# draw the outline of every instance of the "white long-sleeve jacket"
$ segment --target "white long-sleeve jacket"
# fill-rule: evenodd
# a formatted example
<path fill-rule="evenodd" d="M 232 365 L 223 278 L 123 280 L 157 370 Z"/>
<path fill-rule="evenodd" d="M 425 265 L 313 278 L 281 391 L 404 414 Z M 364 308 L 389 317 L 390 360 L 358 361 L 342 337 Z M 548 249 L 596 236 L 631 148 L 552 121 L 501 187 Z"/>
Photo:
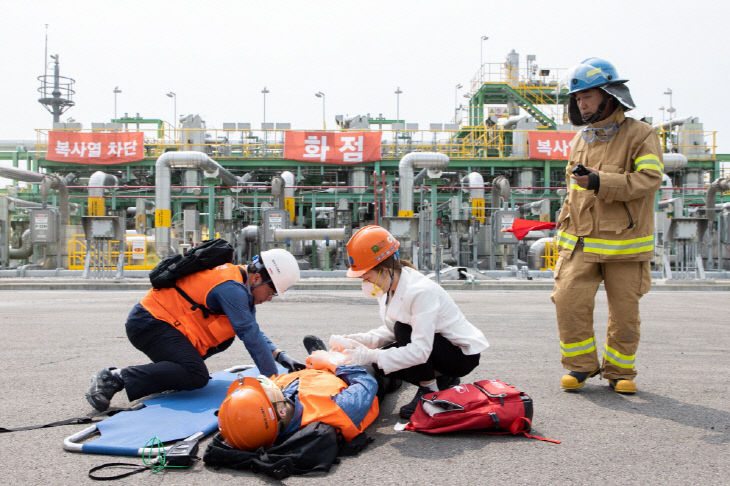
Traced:
<path fill-rule="evenodd" d="M 389 348 L 378 353 L 377 364 L 386 374 L 424 363 L 431 354 L 435 334 L 439 333 L 468 355 L 478 354 L 488 348 L 489 344 L 483 333 L 467 320 L 453 300 L 444 289 L 414 269 L 403 267 L 397 287 L 387 306 L 385 294 L 379 298 L 380 315 L 384 324 L 379 327 L 363 333 L 350 334 L 346 336 L 359 342 L 372 349 L 385 345 L 395 340 L 394 329 L 395 321 L 412 326 L 411 342 L 403 347 Z"/>

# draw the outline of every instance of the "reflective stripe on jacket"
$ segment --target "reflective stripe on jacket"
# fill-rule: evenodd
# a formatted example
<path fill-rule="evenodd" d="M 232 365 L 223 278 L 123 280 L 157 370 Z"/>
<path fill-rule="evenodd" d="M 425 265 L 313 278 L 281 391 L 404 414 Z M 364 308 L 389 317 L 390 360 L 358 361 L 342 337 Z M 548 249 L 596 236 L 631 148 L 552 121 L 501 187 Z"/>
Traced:
<path fill-rule="evenodd" d="M 558 243 L 561 253 L 571 253 L 577 244 L 582 244 L 586 261 L 648 261 L 654 258 L 654 203 L 655 193 L 661 184 L 663 167 L 660 143 L 654 130 L 649 124 L 625 117 L 622 109 L 618 109 L 606 119 L 590 126 L 601 127 L 616 123 L 618 127 L 617 134 L 607 141 L 594 140 L 588 144 L 578 132 L 572 142 L 570 156 L 566 171 L 566 182 L 568 193 L 558 219 Z M 578 163 L 599 170 L 600 183 L 598 192 L 580 188 L 571 177 L 571 171 Z"/>
<path fill-rule="evenodd" d="M 350 441 L 362 432 L 377 418 L 379 411 L 378 399 L 374 398 L 367 414 L 360 424 L 354 424 L 348 416 L 335 402 L 332 397 L 348 386 L 344 381 L 328 371 L 312 369 L 307 369 L 296 372 L 283 374 L 273 378 L 274 382 L 283 389 L 295 380 L 299 379 L 298 392 L 298 398 L 302 405 L 303 411 L 301 422 L 302 427 L 314 422 L 319 421 L 332 426 L 341 432 L 346 441 Z"/>
<path fill-rule="evenodd" d="M 163 289 L 151 289 L 140 302 L 155 318 L 169 323 L 178 329 L 187 337 L 202 356 L 206 354 L 208 349 L 219 345 L 225 341 L 234 337 L 235 333 L 227 316 L 216 314 L 211 314 L 206 318 L 201 310 L 191 309 L 192 305 L 173 287 Z M 181 278 L 176 283 L 192 300 L 201 305 L 205 305 L 209 292 L 218 285 L 226 281 L 232 280 L 243 282 L 241 267 L 231 264 L 225 264 L 212 269 L 199 272 Z"/>

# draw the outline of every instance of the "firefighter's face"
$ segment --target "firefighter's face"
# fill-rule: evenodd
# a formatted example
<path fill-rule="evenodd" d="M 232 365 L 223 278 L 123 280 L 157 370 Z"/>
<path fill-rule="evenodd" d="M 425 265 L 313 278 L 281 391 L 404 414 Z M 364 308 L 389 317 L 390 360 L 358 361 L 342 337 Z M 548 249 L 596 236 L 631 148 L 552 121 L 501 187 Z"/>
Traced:
<path fill-rule="evenodd" d="M 575 100 L 582 117 L 585 119 L 589 118 L 598 111 L 600 105 L 604 98 L 604 92 L 596 87 L 588 90 L 581 91 L 575 94 Z"/>

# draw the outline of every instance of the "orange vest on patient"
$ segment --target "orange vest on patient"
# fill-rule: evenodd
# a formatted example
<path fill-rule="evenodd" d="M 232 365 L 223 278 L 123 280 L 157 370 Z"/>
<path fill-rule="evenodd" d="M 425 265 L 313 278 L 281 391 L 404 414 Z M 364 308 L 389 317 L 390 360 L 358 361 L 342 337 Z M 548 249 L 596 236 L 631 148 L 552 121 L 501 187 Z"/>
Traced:
<path fill-rule="evenodd" d="M 301 426 L 304 427 L 310 423 L 319 421 L 335 427 L 341 432 L 346 441 L 350 441 L 365 430 L 377 417 L 379 412 L 378 398 L 374 398 L 370 409 L 360 424 L 354 424 L 347 415 L 335 402 L 332 397 L 348 386 L 344 381 L 328 371 L 313 369 L 305 369 L 297 372 L 275 376 L 272 380 L 283 389 L 295 380 L 299 379 L 298 397 L 303 407 Z"/>
<path fill-rule="evenodd" d="M 200 309 L 191 309 L 192 305 L 174 288 L 150 289 L 141 302 L 142 306 L 156 318 L 172 325 L 186 336 L 203 357 L 210 348 L 217 346 L 236 335 L 227 316 L 223 314 L 211 314 L 206 318 Z M 229 280 L 243 282 L 242 267 L 227 263 L 209 270 L 204 270 L 181 278 L 175 283 L 195 302 L 205 306 L 209 292 L 218 285 Z"/>

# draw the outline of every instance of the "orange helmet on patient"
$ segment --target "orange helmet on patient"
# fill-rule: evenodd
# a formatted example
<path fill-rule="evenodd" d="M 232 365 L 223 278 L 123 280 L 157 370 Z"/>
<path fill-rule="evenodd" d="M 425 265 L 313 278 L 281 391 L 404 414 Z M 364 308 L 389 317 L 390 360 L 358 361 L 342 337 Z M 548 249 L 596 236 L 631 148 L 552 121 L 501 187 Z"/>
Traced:
<path fill-rule="evenodd" d="M 261 447 L 268 448 L 275 442 L 278 432 L 278 418 L 276 410 L 259 381 L 255 378 L 246 377 L 235 381 L 229 387 L 227 396 L 221 404 L 218 415 L 220 433 L 228 445 L 240 450 L 255 450 Z"/>
<path fill-rule="evenodd" d="M 359 229 L 355 232 L 346 245 L 349 265 L 346 275 L 353 278 L 360 277 L 368 271 L 384 261 L 390 256 L 395 254 L 397 259 L 398 249 L 400 245 L 399 241 L 387 230 L 380 226 L 374 225 L 370 225 Z"/>

